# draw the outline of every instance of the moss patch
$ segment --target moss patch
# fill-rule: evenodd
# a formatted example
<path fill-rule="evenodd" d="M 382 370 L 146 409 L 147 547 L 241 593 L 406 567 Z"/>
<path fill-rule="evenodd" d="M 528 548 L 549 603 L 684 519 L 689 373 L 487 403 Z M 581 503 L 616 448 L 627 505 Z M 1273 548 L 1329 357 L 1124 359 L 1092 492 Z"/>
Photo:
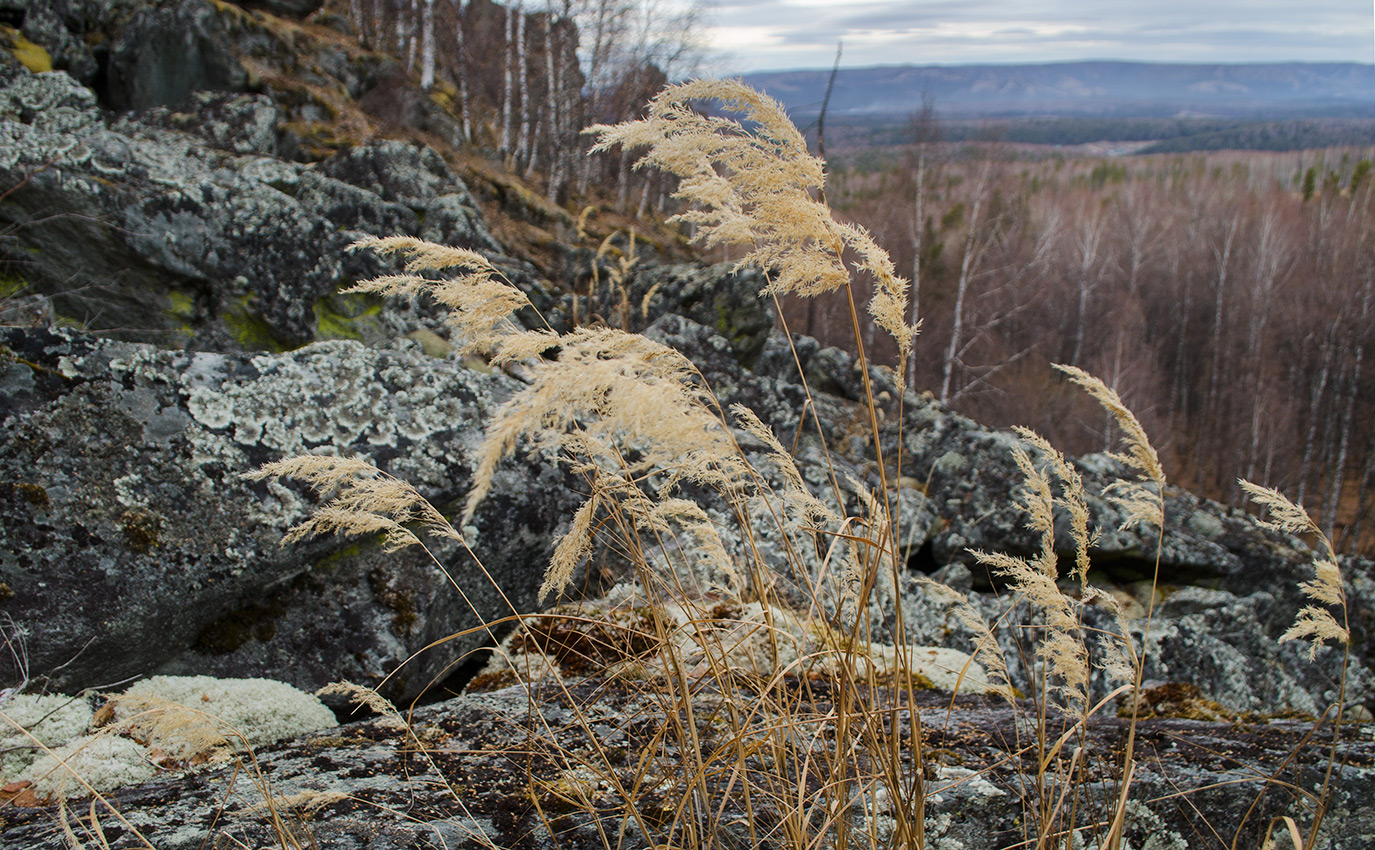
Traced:
<path fill-rule="evenodd" d="M 213 655 L 222 655 L 232 653 L 251 640 L 266 642 L 276 635 L 276 619 L 286 612 L 281 606 L 272 602 L 259 603 L 255 602 L 225 616 L 207 626 L 197 638 L 194 644 L 196 650 Z"/>
<path fill-rule="evenodd" d="M 1143 719 L 1154 718 L 1173 718 L 1219 722 L 1230 722 L 1238 719 L 1235 714 L 1229 712 L 1217 702 L 1206 697 L 1196 684 L 1181 682 L 1170 682 L 1146 690 L 1142 693 L 1139 717 Z M 1119 716 L 1131 716 L 1130 701 L 1124 700 L 1118 711 Z"/>
<path fill-rule="evenodd" d="M 53 71 L 53 65 L 51 57 L 45 49 L 39 45 L 26 39 L 22 34 L 12 27 L 0 25 L 0 41 L 4 42 L 6 47 L 17 60 L 33 73 L 44 73 Z"/>
<path fill-rule="evenodd" d="M 16 482 L 7 484 L 0 484 L 12 497 L 22 501 L 37 509 L 44 510 L 48 508 L 51 503 L 49 495 L 45 488 L 40 485 L 29 482 Z"/>
<path fill-rule="evenodd" d="M 25 279 L 12 273 L 0 271 L 0 299 L 8 299 L 22 294 L 28 290 L 30 285 Z"/>
<path fill-rule="evenodd" d="M 323 556 L 314 562 L 312 566 L 312 570 L 331 572 L 336 571 L 343 562 L 351 560 L 361 555 L 364 547 L 362 543 L 352 543 L 341 547 Z M 372 544 L 380 546 L 383 539 L 381 535 L 377 535 L 371 538 L 367 538 Z"/>
<path fill-rule="evenodd" d="M 237 300 L 237 304 L 223 316 L 224 323 L 234 334 L 239 343 L 247 350 L 259 350 L 274 353 L 283 353 L 291 348 L 276 338 L 270 325 L 250 309 L 251 296 L 245 296 Z"/>
<path fill-rule="evenodd" d="M 173 290 L 168 293 L 168 307 L 167 312 L 172 316 L 184 320 L 188 320 L 195 316 L 195 300 L 189 295 L 183 292 Z"/>
<path fill-rule="evenodd" d="M 364 341 L 363 327 L 373 321 L 381 312 L 381 300 L 375 296 L 360 294 L 339 294 L 321 299 L 312 306 L 317 320 L 317 338 L 322 339 L 346 339 L 358 341 Z"/>

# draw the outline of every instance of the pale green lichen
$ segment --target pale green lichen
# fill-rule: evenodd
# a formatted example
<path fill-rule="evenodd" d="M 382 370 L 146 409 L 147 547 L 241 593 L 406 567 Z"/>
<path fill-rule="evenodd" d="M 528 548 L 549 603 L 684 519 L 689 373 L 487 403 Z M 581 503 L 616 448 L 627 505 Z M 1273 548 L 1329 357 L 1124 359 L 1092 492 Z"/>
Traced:
<path fill-rule="evenodd" d="M 53 695 L 22 695 L 14 695 L 0 705 L 0 771 L 0 784 L 10 781 L 21 773 L 42 755 L 39 745 L 54 747 L 64 744 L 84 732 L 91 720 L 93 711 L 85 698 Z"/>
<path fill-rule="evenodd" d="M 92 790 L 101 793 L 152 779 L 156 773 L 147 749 L 133 740 L 115 735 L 82 736 L 38 759 L 24 775 L 33 783 L 33 790 L 39 799 L 56 799 L 61 797 L 82 796 Z"/>
<path fill-rule="evenodd" d="M 156 676 L 133 685 L 124 694 L 130 697 L 155 697 L 188 706 L 213 717 L 243 737 L 248 745 L 256 747 L 331 727 L 336 723 L 333 713 L 316 698 L 285 683 L 266 679 L 218 679 L 207 676 L 182 677 L 176 676 Z"/>
<path fill-rule="evenodd" d="M 150 779 L 156 774 L 151 747 L 185 762 L 212 749 L 259 747 L 336 726 L 335 715 L 316 698 L 284 683 L 265 679 L 159 676 L 138 683 L 112 699 L 98 730 L 82 735 L 96 722 L 84 698 L 15 696 L 0 708 L 12 733 L 0 739 L 0 746 L 8 750 L 0 761 L 2 781 L 29 780 L 38 799 L 80 796 L 94 790 L 101 793 Z M 41 746 L 14 726 L 21 726 L 41 742 Z"/>

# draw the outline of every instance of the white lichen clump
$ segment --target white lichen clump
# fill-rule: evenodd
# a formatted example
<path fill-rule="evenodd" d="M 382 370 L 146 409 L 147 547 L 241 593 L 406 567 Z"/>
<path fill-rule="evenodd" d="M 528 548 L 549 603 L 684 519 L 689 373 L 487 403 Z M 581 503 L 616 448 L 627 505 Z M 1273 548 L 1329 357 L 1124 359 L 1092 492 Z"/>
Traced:
<path fill-rule="evenodd" d="M 218 679 L 206 676 L 189 677 L 159 676 L 138 683 L 113 698 L 97 716 L 85 697 L 17 696 L 0 708 L 0 721 L 9 732 L 0 738 L 0 784 L 27 780 L 38 799 L 55 799 L 107 791 L 149 780 L 163 770 L 221 761 L 246 748 L 260 747 L 335 726 L 334 714 L 316 698 L 282 682 L 263 679 Z"/>
<path fill-rule="evenodd" d="M 219 679 L 207 676 L 182 677 L 176 676 L 157 676 L 135 684 L 126 691 L 122 698 L 151 697 L 181 704 L 212 717 L 241 736 L 248 745 L 258 747 L 328 728 L 337 724 L 333 713 L 315 697 L 282 682 L 265 679 Z"/>
<path fill-rule="evenodd" d="M 22 694 L 13 696 L 1 705 L 0 709 L 10 722 L 0 724 L 0 778 L 8 779 L 20 774 L 43 754 L 40 746 L 57 747 L 81 735 L 89 725 L 93 712 L 86 698 L 55 695 L 32 695 Z"/>

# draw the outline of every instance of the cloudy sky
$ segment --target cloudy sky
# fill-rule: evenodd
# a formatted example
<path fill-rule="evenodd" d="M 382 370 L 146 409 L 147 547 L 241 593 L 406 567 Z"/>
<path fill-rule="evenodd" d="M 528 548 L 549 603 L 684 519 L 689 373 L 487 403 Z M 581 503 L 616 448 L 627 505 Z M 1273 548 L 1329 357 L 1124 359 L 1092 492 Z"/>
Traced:
<path fill-rule="evenodd" d="M 838 40 L 844 40 L 842 66 L 853 67 L 881 64 L 955 64 L 1035 62 L 1087 59 L 1113 59 L 1172 62 L 1375 61 L 1375 0 L 1147 0 L 1138 3 L 1113 0 L 763 0 L 710 0 L 711 38 L 724 72 L 739 73 L 753 70 L 830 67 Z"/>

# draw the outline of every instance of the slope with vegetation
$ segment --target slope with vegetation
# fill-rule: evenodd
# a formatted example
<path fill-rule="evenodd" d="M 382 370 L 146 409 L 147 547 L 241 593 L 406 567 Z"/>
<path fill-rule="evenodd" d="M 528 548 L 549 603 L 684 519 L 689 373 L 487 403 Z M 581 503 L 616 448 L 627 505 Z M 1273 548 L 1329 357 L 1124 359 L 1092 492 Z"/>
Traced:
<path fill-rule="evenodd" d="M 1275 491 L 1249 489 L 1274 517 L 1272 527 L 1168 485 L 1145 430 L 1112 389 L 1074 367 L 1061 374 L 1097 402 L 1122 436 L 1122 454 L 1067 458 L 1032 432 L 993 431 L 906 387 L 920 353 L 907 282 L 867 231 L 838 221 L 818 198 L 825 170 L 775 104 L 734 83 L 669 87 L 641 120 L 599 127 L 609 205 L 650 210 L 671 186 L 694 205 L 680 217 L 710 251 L 750 251 L 751 269 L 664 263 L 687 254 L 675 225 L 606 214 L 500 147 L 505 116 L 436 95 L 421 39 L 415 62 L 359 49 L 325 10 L 304 22 L 201 0 L 159 0 L 80 20 L 75 7 L 29 9 L 24 35 L 78 75 L 1 65 L 6 270 L 31 319 L 0 331 L 0 610 L 11 655 L 0 716 L 22 748 L 57 751 L 45 728 L 13 709 L 40 692 L 79 693 L 93 740 L 157 767 L 154 781 L 120 790 L 51 763 L 0 790 L 0 838 L 6 846 L 187 847 L 197 846 L 762 847 L 1258 846 L 1277 834 L 1299 846 L 1367 847 L 1372 754 L 1359 728 L 1369 690 L 1369 564 L 1334 554 L 1319 526 Z M 274 746 L 252 746 L 255 720 L 215 718 L 212 693 L 111 698 L 115 679 L 159 673 L 269 676 L 315 691 L 343 716 L 358 702 L 372 717 Z M 195 90 L 131 109 L 108 100 L 119 79 L 159 80 L 154 71 L 80 79 L 82 48 L 142 69 L 137 44 L 174 44 L 145 60 L 199 68 Z M 836 298 L 850 353 L 774 327 L 759 294 Z M 361 69 L 408 61 L 416 73 L 366 85 Z M 702 96 L 724 100 L 750 127 L 691 109 Z M 384 122 L 365 102 L 378 85 L 382 105 L 411 104 Z M 629 171 L 638 153 L 676 181 Z M 47 780 L 69 774 L 70 803 Z"/>
<path fill-rule="evenodd" d="M 1255 477 L 1303 497 L 1343 551 L 1369 551 L 1375 495 L 1375 436 L 1371 425 L 1370 312 L 1375 303 L 1375 254 L 1368 236 L 1375 213 L 1375 183 L 1369 178 L 1375 147 L 1320 149 L 1291 154 L 1138 155 L 1111 157 L 1046 152 L 1003 143 L 928 143 L 890 149 L 884 158 L 844 157 L 828 181 L 828 198 L 850 219 L 872 228 L 908 275 L 915 274 L 929 356 L 914 364 L 914 387 L 930 387 L 946 402 L 984 422 L 1031 424 L 1074 452 L 1096 450 L 1111 438 L 1112 422 L 1064 397 L 1048 361 L 1070 362 L 1101 376 L 1139 410 L 1150 431 L 1172 435 L 1165 450 L 1181 480 L 1206 495 L 1239 506 L 1238 477 Z M 831 342 L 835 305 L 798 305 L 793 313 L 801 328 Z"/>

